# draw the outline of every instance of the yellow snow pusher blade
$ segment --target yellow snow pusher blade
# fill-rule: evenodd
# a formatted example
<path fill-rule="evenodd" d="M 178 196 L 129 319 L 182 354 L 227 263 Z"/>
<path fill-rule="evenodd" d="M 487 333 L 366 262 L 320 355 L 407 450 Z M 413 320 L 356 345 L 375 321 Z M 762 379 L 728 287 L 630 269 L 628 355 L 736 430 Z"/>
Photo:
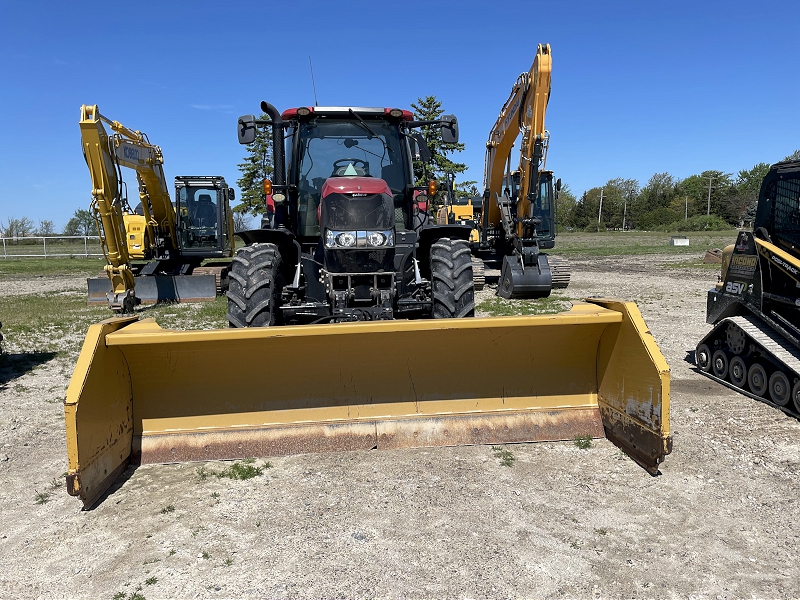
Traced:
<path fill-rule="evenodd" d="M 68 458 L 68 492 L 81 497 L 86 508 L 94 504 L 128 464 L 262 457 L 310 452 L 568 440 L 581 436 L 608 437 L 653 474 L 671 449 L 669 433 L 669 369 L 635 304 L 607 299 L 593 299 L 557 315 L 361 323 L 195 331 L 166 331 L 150 319 L 116 318 L 91 326 L 67 392 L 65 404 Z"/>

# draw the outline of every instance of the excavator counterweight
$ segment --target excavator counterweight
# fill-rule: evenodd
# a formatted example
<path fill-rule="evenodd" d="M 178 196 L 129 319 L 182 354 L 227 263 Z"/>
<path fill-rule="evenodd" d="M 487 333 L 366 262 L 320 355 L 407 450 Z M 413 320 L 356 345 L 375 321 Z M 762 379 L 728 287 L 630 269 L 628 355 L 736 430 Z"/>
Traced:
<path fill-rule="evenodd" d="M 67 490 L 91 507 L 129 463 L 162 463 L 272 456 L 312 452 L 570 440 L 579 436 L 608 437 L 650 472 L 657 472 L 659 464 L 672 448 L 669 433 L 669 370 L 635 304 L 606 299 L 591 299 L 562 314 L 539 316 L 347 323 L 199 331 L 163 331 L 152 319 L 116 318 L 91 326 L 68 390 L 65 404 L 69 466 Z M 462 348 L 481 348 L 481 364 L 470 377 L 460 370 L 444 369 L 426 348 L 445 356 Z M 224 378 L 197 377 L 211 371 L 226 374 Z"/>

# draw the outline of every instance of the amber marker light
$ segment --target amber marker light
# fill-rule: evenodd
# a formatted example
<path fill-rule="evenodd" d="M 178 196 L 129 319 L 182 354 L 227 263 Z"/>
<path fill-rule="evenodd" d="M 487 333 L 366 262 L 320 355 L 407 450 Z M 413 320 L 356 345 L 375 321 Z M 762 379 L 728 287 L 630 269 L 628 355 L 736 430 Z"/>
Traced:
<path fill-rule="evenodd" d="M 431 199 L 436 194 L 437 190 L 437 185 L 436 181 L 431 180 L 428 184 L 428 195 Z"/>
<path fill-rule="evenodd" d="M 268 196 L 272 194 L 272 184 L 270 180 L 266 178 L 263 182 L 263 189 L 264 193 Z"/>

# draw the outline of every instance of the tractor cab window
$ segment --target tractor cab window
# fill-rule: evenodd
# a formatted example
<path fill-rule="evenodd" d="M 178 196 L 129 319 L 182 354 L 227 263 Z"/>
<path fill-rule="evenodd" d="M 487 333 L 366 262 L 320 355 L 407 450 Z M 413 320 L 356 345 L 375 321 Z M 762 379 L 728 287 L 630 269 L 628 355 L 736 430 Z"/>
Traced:
<path fill-rule="evenodd" d="M 217 247 L 219 243 L 218 230 L 218 191 L 213 188 L 187 186 L 180 188 L 178 200 L 178 215 L 182 245 L 183 249 Z"/>
<path fill-rule="evenodd" d="M 371 177 L 383 179 L 391 189 L 396 206 L 402 207 L 406 178 L 398 128 L 382 120 L 367 120 L 369 131 L 358 121 L 320 120 L 301 124 L 299 130 L 299 169 L 295 176 L 298 183 L 298 233 L 302 236 L 316 236 L 320 234 L 317 213 L 323 185 L 327 179 L 338 177 Z"/>

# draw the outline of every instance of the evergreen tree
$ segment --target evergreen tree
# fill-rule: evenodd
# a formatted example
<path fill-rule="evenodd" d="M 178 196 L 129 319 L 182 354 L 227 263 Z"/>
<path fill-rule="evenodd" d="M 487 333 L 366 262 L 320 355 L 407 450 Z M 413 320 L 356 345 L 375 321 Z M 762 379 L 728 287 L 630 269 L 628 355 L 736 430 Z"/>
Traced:
<path fill-rule="evenodd" d="M 436 125 L 430 125 L 419 128 L 432 154 L 432 161 L 425 166 L 421 161 L 414 161 L 414 171 L 416 179 L 416 185 L 426 185 L 431 178 L 444 183 L 447 173 L 460 174 L 467 170 L 466 164 L 453 162 L 448 158 L 448 154 L 464 151 L 464 143 L 446 144 L 442 142 L 440 126 Z M 441 102 L 437 100 L 435 96 L 428 96 L 424 98 L 418 98 L 417 102 L 411 104 L 416 120 L 438 120 L 444 112 Z M 443 202 L 444 192 L 440 191 L 432 201 L 435 208 Z"/>
<path fill-rule="evenodd" d="M 263 181 L 271 177 L 273 171 L 272 160 L 272 127 L 264 127 L 257 132 L 254 142 L 246 146 L 248 153 L 243 162 L 237 165 L 243 175 L 236 181 L 240 191 L 240 203 L 233 208 L 234 212 L 248 213 L 254 215 L 266 213 L 266 199 L 263 192 Z M 269 115 L 263 114 L 257 119 L 269 120 Z"/>

